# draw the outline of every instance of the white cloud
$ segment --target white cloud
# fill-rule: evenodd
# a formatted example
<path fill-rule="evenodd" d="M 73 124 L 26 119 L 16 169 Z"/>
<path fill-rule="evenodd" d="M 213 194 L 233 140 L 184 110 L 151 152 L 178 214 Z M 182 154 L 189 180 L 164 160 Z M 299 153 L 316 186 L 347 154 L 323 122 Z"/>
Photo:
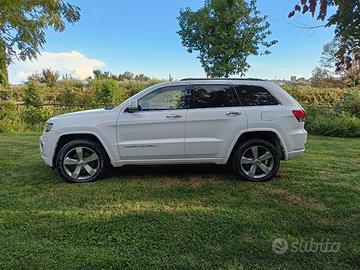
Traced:
<path fill-rule="evenodd" d="M 71 74 L 75 77 L 80 79 L 84 79 L 92 75 L 93 70 L 107 65 L 101 60 L 87 58 L 86 56 L 81 53 L 77 51 L 55 53 L 46 51 L 41 53 L 38 58 L 32 61 L 16 61 L 9 66 L 9 76 L 10 82 L 14 84 L 23 82 L 29 75 L 35 72 L 39 72 L 43 69 L 47 68 L 51 68 L 53 70 L 58 71 L 62 74 Z"/>

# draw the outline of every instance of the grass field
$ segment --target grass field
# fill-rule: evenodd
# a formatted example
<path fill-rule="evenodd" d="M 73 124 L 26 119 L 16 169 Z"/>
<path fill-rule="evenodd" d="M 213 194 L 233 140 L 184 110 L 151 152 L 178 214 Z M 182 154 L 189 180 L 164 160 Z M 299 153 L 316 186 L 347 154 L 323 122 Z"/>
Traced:
<path fill-rule="evenodd" d="M 77 185 L 67 184 L 52 170 L 44 165 L 38 154 L 38 134 L 0 134 L 0 269 L 148 269 L 180 269 L 355 269 L 360 267 L 360 139 L 346 139 L 319 137 L 310 137 L 305 157 L 295 161 L 283 162 L 278 177 L 269 183 L 261 184 L 238 181 L 223 167 L 209 166 L 132 167 L 112 170 L 108 178 L 96 183 Z M 272 251 L 272 242 L 277 238 L 285 238 L 291 246 L 298 243 L 340 242 L 340 249 L 337 253 L 310 252 L 306 253 L 289 251 L 283 255 L 278 255 Z"/>

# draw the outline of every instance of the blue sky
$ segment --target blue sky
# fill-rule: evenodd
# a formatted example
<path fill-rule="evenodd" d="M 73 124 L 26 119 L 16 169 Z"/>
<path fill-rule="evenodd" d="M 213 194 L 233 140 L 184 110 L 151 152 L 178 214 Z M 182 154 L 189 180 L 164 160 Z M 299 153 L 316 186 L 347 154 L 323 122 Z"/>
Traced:
<path fill-rule="evenodd" d="M 51 30 L 47 32 L 47 42 L 43 49 L 42 55 L 36 61 L 23 63 L 16 62 L 10 66 L 9 72 L 11 83 L 18 83 L 25 79 L 28 74 L 47 67 L 59 70 L 63 73 L 72 73 L 76 76 L 83 77 L 90 74 L 93 67 L 117 73 L 129 70 L 135 73 L 143 73 L 149 76 L 164 79 L 171 73 L 177 80 L 186 77 L 204 77 L 204 72 L 195 54 L 189 54 L 182 45 L 177 33 L 178 27 L 177 17 L 181 8 L 190 7 L 195 10 L 203 5 L 204 0 L 108 0 L 104 1 L 92 0 L 69 0 L 69 2 L 78 5 L 81 9 L 81 21 L 74 25 L 69 25 L 64 32 L 58 33 Z M 258 0 L 258 8 L 263 14 L 268 15 L 271 25 L 272 39 L 276 39 L 280 42 L 271 48 L 272 54 L 268 56 L 253 56 L 249 58 L 251 69 L 246 73 L 246 77 L 255 77 L 269 79 L 289 79 L 291 75 L 309 77 L 314 67 L 318 64 L 323 45 L 331 40 L 333 36 L 333 29 L 303 30 L 291 24 L 319 25 L 323 23 L 314 20 L 309 14 L 303 15 L 296 15 L 292 20 L 286 17 L 298 0 Z"/>

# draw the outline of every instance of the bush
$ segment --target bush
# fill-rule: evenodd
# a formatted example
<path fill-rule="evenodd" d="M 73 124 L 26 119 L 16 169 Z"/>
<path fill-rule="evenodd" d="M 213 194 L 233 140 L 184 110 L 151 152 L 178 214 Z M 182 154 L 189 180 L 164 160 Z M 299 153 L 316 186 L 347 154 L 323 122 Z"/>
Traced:
<path fill-rule="evenodd" d="M 138 93 L 146 88 L 158 83 L 162 82 L 158 80 L 142 81 L 130 80 L 126 80 L 121 82 L 120 81 L 120 86 L 125 89 L 125 96 L 124 100 Z"/>
<path fill-rule="evenodd" d="M 329 136 L 348 137 L 360 137 L 360 119 L 352 116 L 346 112 L 338 112 L 332 108 L 316 105 L 310 105 L 305 107 L 307 111 L 308 115 L 305 127 L 310 134 Z"/>
<path fill-rule="evenodd" d="M 25 103 L 25 104 L 34 106 L 37 105 L 42 104 L 43 100 L 43 95 L 42 86 L 38 83 L 34 81 L 33 81 L 29 83 L 28 83 L 25 89 L 24 94 L 23 100 Z"/>
<path fill-rule="evenodd" d="M 296 88 L 298 87 L 290 87 L 288 86 L 283 88 L 288 91 L 297 101 L 304 105 L 314 104 L 325 105 L 333 107 L 341 105 L 346 97 L 351 94 L 353 90 L 348 88 L 320 88 L 302 87 Z"/>
<path fill-rule="evenodd" d="M 121 103 L 123 99 L 125 93 L 123 92 L 123 88 L 121 88 L 118 81 L 111 79 L 102 79 L 100 80 L 95 80 L 90 83 L 89 88 L 94 94 L 92 98 L 92 103 L 95 104 L 104 105 L 109 106 L 117 103 Z"/>
<path fill-rule="evenodd" d="M 106 79 L 89 80 L 85 82 L 75 79 L 70 78 L 63 79 L 50 86 L 35 80 L 25 85 L 17 86 L 12 86 L 8 89 L 0 89 L 0 100 L 7 100 L 7 102 L 1 103 L 0 114 L 0 132 L 16 132 L 26 130 L 33 130 L 40 131 L 43 127 L 48 118 L 57 115 L 80 110 L 91 109 L 101 106 L 109 106 L 118 105 L 129 97 L 150 86 L 161 81 L 153 80 L 126 80 L 120 81 L 104 78 Z M 56 103 L 64 104 L 66 106 L 43 106 L 47 104 L 54 104 Z M 87 106 L 76 107 L 75 104 L 87 104 Z M 16 104 L 16 102 L 25 103 L 25 105 Z"/>
<path fill-rule="evenodd" d="M 74 90 L 79 90 L 84 88 L 84 82 L 78 79 L 63 79 L 57 83 L 57 86 L 61 88 L 70 88 Z"/>
<path fill-rule="evenodd" d="M 360 89 L 358 90 L 354 90 L 350 95 L 345 98 L 343 105 L 345 110 L 355 117 L 360 118 Z"/>
<path fill-rule="evenodd" d="M 16 102 L 0 102 L 0 133 L 3 132 L 18 132 L 23 130 L 23 124 L 21 121 L 19 114 L 17 110 L 17 107 L 15 103 Z"/>
<path fill-rule="evenodd" d="M 69 87 L 64 87 L 66 88 L 60 89 L 59 94 L 57 98 L 57 101 L 62 104 L 71 105 L 76 103 L 77 96 L 77 92 L 73 89 Z"/>
<path fill-rule="evenodd" d="M 22 86 L 13 86 L 7 89 L 0 89 L 0 100 L 8 100 L 0 104 L 0 132 L 6 132 L 21 131 L 25 129 L 34 130 L 41 130 L 47 119 L 55 115 L 81 110 L 96 108 L 102 106 L 111 106 L 118 105 L 128 98 L 144 89 L 162 81 L 156 80 L 130 80 L 124 79 L 120 81 L 109 78 L 97 79 L 82 81 L 70 78 L 61 80 L 51 87 L 34 81 Z M 302 104 L 308 110 L 308 119 L 306 123 L 306 127 L 310 133 L 319 135 L 342 136 L 359 136 L 360 102 L 360 88 L 317 88 L 301 86 L 292 86 L 288 85 L 283 87 Z M 60 103 L 66 106 L 37 106 L 43 103 L 47 104 Z M 26 106 L 17 106 L 15 102 L 25 102 Z M 77 108 L 76 104 L 87 104 Z"/>
<path fill-rule="evenodd" d="M 41 107 L 27 106 L 24 111 L 21 115 L 22 119 L 25 124 L 27 129 L 34 130 L 41 130 L 45 124 L 48 119 L 54 115 L 54 111 L 52 108 L 46 107 Z"/>
<path fill-rule="evenodd" d="M 6 101 L 11 99 L 12 97 L 12 92 L 8 89 L 4 88 L 0 86 L 0 101 Z"/>
<path fill-rule="evenodd" d="M 23 102 L 24 100 L 24 93 L 26 86 L 11 86 L 3 90 L 3 94 L 4 92 L 5 96 L 3 96 L 2 100 L 11 100 L 19 102 Z M 7 96 L 6 97 L 6 98 L 3 97 Z"/>

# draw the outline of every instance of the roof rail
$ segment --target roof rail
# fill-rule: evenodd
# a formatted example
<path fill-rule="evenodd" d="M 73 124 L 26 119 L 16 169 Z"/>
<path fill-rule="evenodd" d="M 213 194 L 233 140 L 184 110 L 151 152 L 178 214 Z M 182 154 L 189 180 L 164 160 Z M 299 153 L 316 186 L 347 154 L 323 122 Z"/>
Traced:
<path fill-rule="evenodd" d="M 251 78 L 185 78 L 180 80 L 181 81 L 189 81 L 193 80 L 204 81 L 211 81 L 222 80 L 245 81 L 264 81 L 263 79 Z"/>

